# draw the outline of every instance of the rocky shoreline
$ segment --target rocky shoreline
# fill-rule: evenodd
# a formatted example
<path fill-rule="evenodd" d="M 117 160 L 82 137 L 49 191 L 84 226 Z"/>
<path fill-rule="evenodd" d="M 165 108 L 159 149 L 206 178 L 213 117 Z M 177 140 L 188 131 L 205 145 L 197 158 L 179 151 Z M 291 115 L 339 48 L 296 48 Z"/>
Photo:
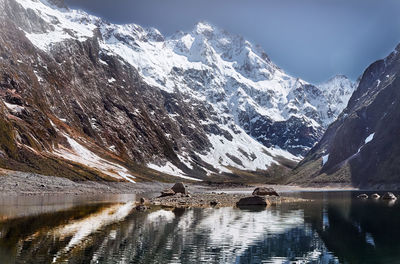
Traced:
<path fill-rule="evenodd" d="M 158 206 L 178 208 L 196 208 L 219 207 L 237 207 L 256 206 L 267 207 L 283 203 L 307 201 L 301 198 L 285 197 L 280 196 L 273 188 L 267 187 L 257 187 L 253 192 L 243 193 L 225 193 L 227 192 L 195 193 L 191 194 L 189 191 L 189 187 L 181 183 L 176 183 L 172 188 L 161 191 L 161 196 L 149 199 L 142 198 L 139 205 L 137 206 L 137 210 L 146 210 L 150 206 Z"/>
<path fill-rule="evenodd" d="M 37 195 L 87 195 L 110 194 L 148 194 L 146 197 L 156 196 L 161 190 L 171 187 L 171 183 L 154 182 L 139 182 L 135 183 L 123 182 L 110 182 L 82 181 L 76 182 L 63 177 L 47 176 L 38 174 L 0 169 L 0 196 L 6 196 Z M 192 193 L 209 193 L 213 192 L 242 193 L 251 193 L 255 187 L 266 186 L 273 187 L 279 193 L 286 193 L 304 191 L 347 190 L 354 190 L 354 188 L 343 186 L 333 186 L 313 188 L 314 187 L 304 187 L 284 185 L 256 185 L 228 183 L 220 183 L 200 182 L 193 184 L 188 184 Z"/>
<path fill-rule="evenodd" d="M 153 198 L 144 203 L 145 206 L 151 206 L 151 205 L 168 207 L 181 208 L 196 208 L 219 207 L 235 207 L 240 200 L 244 198 L 250 197 L 249 194 L 239 194 L 217 193 L 198 193 L 194 194 L 189 196 L 190 197 L 177 195 L 165 197 L 161 197 Z M 265 198 L 266 202 L 266 207 L 284 203 L 296 202 L 307 201 L 299 198 L 283 197 L 269 196 Z"/>

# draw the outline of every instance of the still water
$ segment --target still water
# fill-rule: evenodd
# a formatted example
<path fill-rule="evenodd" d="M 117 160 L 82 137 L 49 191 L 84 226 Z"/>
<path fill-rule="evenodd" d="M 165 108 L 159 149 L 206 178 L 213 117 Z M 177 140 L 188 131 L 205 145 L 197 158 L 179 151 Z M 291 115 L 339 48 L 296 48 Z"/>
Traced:
<path fill-rule="evenodd" d="M 114 196 L 97 198 L 57 197 L 32 197 L 0 198 L 0 264 L 13 263 L 400 263 L 400 203 L 390 203 L 382 201 L 361 201 L 354 198 L 358 193 L 354 192 L 311 192 L 309 193 L 294 193 L 290 195 L 313 199 L 314 201 L 294 204 L 286 204 L 261 210 L 242 210 L 235 208 L 173 210 L 164 208 L 153 208 L 146 212 L 135 212 L 134 207 L 135 196 Z"/>

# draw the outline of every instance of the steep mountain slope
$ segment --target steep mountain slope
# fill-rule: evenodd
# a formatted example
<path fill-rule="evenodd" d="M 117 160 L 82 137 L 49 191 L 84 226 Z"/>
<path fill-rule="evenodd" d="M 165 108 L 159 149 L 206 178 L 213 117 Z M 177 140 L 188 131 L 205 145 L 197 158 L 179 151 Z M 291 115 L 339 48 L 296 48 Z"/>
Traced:
<path fill-rule="evenodd" d="M 0 0 L 0 64 L 0 90 L 1 128 L 4 132 L 0 146 L 2 150 L 1 166 L 63 176 L 72 175 L 78 179 L 84 170 L 87 178 L 119 179 L 133 181 L 139 178 L 169 177 L 157 171 L 189 179 L 210 179 L 210 175 L 221 174 L 220 178 L 268 176 L 267 169 L 282 164 L 287 165 L 297 161 L 321 136 L 328 123 L 336 117 L 354 86 L 343 77 L 336 89 L 330 89 L 329 83 L 320 88 L 288 75 L 271 62 L 264 52 L 243 39 L 204 23 L 199 23 L 191 33 L 181 33 L 165 39 L 156 29 L 146 29 L 136 25 L 114 25 L 82 12 L 66 8 L 62 1 L 28 0 Z M 255 176 L 242 171 L 259 171 Z"/>
<path fill-rule="evenodd" d="M 295 171 L 292 181 L 303 182 L 340 182 L 351 183 L 357 186 L 387 186 L 400 183 L 400 166 L 398 161 L 400 154 L 400 143 L 399 139 L 400 124 L 400 45 L 387 58 L 375 62 L 366 69 L 355 92 L 351 97 L 347 107 L 340 115 L 336 121 L 330 126 L 321 140 L 310 152 Z"/>
<path fill-rule="evenodd" d="M 117 26 L 100 24 L 100 28 L 104 41 L 100 45 L 105 51 L 122 56 L 126 61 L 135 66 L 147 82 L 170 93 L 177 91 L 191 97 L 199 98 L 210 103 L 220 116 L 224 116 L 225 120 L 239 125 L 245 132 L 267 147 L 275 146 L 287 150 L 295 155 L 302 155 L 313 146 L 324 130 L 337 116 L 345 106 L 336 101 L 347 101 L 354 89 L 352 82 L 344 77 L 340 81 L 327 83 L 320 89 L 300 79 L 293 78 L 285 73 L 272 62 L 260 47 L 256 47 L 239 36 L 232 35 L 209 24 L 202 22 L 196 25 L 192 32 L 179 32 L 165 39 L 156 29 L 145 29 L 136 25 Z M 331 90 L 330 84 L 339 84 L 341 88 Z"/>

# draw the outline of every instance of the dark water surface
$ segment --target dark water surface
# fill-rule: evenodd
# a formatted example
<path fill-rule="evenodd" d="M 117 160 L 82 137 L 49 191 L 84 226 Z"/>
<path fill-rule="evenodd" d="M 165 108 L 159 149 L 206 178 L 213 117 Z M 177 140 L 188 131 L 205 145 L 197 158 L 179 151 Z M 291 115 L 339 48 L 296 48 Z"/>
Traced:
<path fill-rule="evenodd" d="M 234 208 L 177 210 L 154 208 L 146 212 L 133 211 L 135 196 L 93 198 L 55 197 L 34 197 L 0 198 L 0 263 L 197 263 L 400 263 L 400 202 L 390 203 L 382 201 L 361 201 L 354 198 L 358 192 L 313 192 L 291 194 L 315 200 L 296 204 L 285 204 L 263 210 L 242 210 Z"/>

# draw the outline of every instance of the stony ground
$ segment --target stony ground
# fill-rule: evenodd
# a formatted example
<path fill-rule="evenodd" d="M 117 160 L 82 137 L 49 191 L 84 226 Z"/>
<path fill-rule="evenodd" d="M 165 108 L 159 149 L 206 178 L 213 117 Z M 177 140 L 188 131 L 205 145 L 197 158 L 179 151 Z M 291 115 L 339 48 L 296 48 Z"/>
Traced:
<path fill-rule="evenodd" d="M 170 184 L 155 182 L 143 183 L 113 182 L 99 182 L 89 181 L 75 182 L 65 178 L 59 177 L 45 176 L 33 173 L 15 172 L 4 171 L 0 169 L 0 195 L 21 195 L 54 194 L 68 194 L 79 195 L 102 194 L 128 194 L 150 192 L 156 193 L 163 189 L 167 188 Z"/>
<path fill-rule="evenodd" d="M 140 182 L 136 183 L 120 182 L 101 182 L 87 181 L 75 182 L 65 178 L 39 175 L 40 174 L 11 171 L 0 169 L 0 195 L 13 196 L 17 195 L 70 194 L 74 195 L 109 194 L 144 194 L 145 197 L 154 197 L 159 195 L 162 190 L 172 187 L 173 184 L 156 182 Z M 191 193 L 196 204 L 207 203 L 216 198 L 215 196 L 219 198 L 221 204 L 232 204 L 232 201 L 244 195 L 250 195 L 256 186 L 239 184 L 218 184 L 200 183 L 198 184 L 189 184 L 188 189 Z M 273 188 L 279 193 L 302 191 L 310 191 L 327 190 L 327 188 L 303 188 L 295 186 L 286 186 L 274 185 Z M 206 194 L 201 202 L 201 198 L 197 199 L 197 194 Z M 168 198 L 167 200 L 158 202 L 169 203 Z M 335 188 L 328 188 L 328 190 L 334 190 Z M 225 191 L 225 194 L 217 194 Z M 342 190 L 347 188 L 336 188 Z M 176 199 L 171 196 L 170 199 Z M 183 202 L 188 202 L 184 199 Z"/>

